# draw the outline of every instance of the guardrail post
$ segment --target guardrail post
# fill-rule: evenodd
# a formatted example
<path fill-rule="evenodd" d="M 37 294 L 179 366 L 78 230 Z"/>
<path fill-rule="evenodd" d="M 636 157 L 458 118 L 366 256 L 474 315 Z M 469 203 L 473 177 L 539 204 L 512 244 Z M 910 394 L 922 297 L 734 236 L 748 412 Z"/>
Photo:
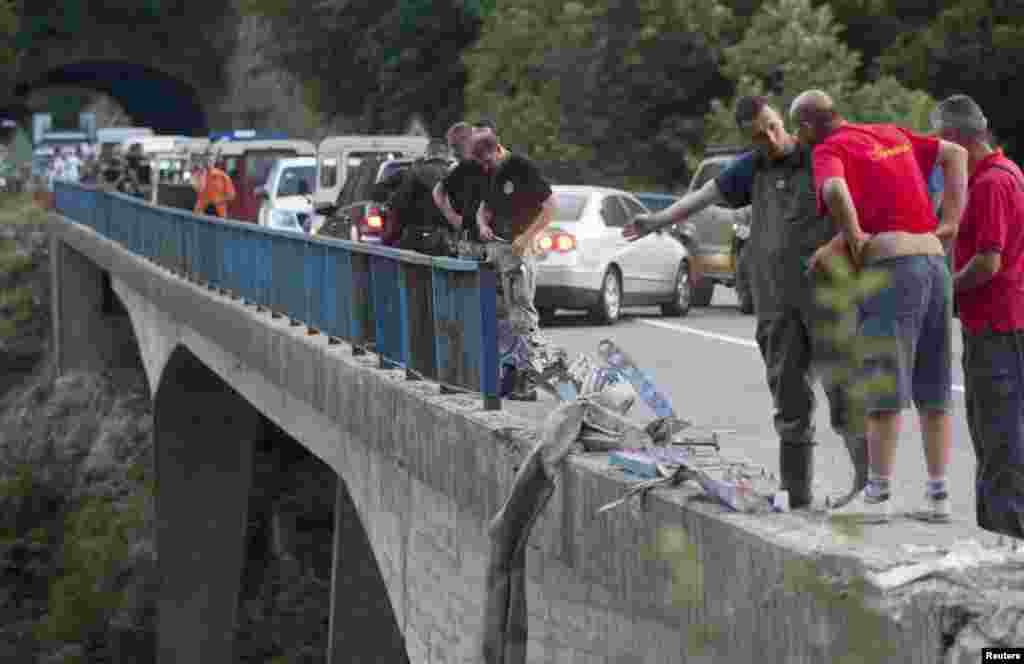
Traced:
<path fill-rule="evenodd" d="M 497 277 L 493 265 L 481 262 L 478 273 L 479 309 L 481 319 L 480 326 L 480 390 L 483 396 L 483 406 L 485 410 L 501 410 L 501 401 L 499 395 L 499 363 L 497 343 Z"/>

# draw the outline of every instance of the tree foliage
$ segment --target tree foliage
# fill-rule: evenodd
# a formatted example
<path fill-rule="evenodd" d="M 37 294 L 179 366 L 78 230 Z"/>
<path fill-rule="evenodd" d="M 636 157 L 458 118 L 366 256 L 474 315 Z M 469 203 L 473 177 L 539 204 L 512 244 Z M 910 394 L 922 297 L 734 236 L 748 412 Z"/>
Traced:
<path fill-rule="evenodd" d="M 1024 79 L 1024 15 L 1018 3 L 1001 1 L 963 0 L 952 4 L 927 25 L 900 38 L 879 58 L 883 70 L 910 84 L 926 88 L 938 99 L 956 93 L 967 93 L 976 100 L 989 118 L 991 126 L 1010 152 L 1020 154 L 1024 148 L 1024 137 L 1018 136 L 1018 109 L 1010 101 Z"/>
<path fill-rule="evenodd" d="M 461 113 L 465 75 L 458 58 L 462 50 L 477 37 L 482 18 L 492 8 L 493 0 L 439 0 L 433 3 L 422 0 L 395 0 L 376 2 L 349 2 L 342 0 L 327 0 L 313 5 L 269 0 L 244 0 L 241 6 L 244 14 L 259 16 L 270 23 L 275 39 L 263 45 L 263 54 L 271 64 L 287 70 L 303 82 L 306 102 L 314 111 L 329 118 L 348 117 L 364 132 L 401 132 L 413 113 L 426 117 L 431 133 L 438 134 Z"/>
<path fill-rule="evenodd" d="M 865 85 L 858 81 L 857 74 L 862 62 L 861 54 L 846 45 L 841 38 L 842 28 L 827 5 L 816 7 L 808 0 L 774 0 L 762 6 L 738 43 L 726 49 L 724 71 L 736 84 L 736 95 L 730 100 L 716 99 L 707 120 L 706 131 L 709 143 L 743 144 L 746 139 L 737 130 L 734 119 L 735 103 L 740 96 L 748 94 L 768 94 L 783 115 L 796 95 L 809 88 L 820 88 L 833 96 L 845 117 L 854 122 L 892 122 L 922 130 L 927 128 L 927 115 L 935 101 L 926 92 L 908 89 L 891 75 Z M 781 76 L 781 85 L 774 89 L 769 88 L 773 77 Z"/>
<path fill-rule="evenodd" d="M 700 142 L 701 121 L 711 94 L 728 91 L 718 68 L 721 50 L 733 22 L 731 11 L 716 0 L 629 0 L 613 4 L 588 0 L 559 5 L 533 0 L 504 1 L 484 26 L 480 40 L 465 56 L 470 75 L 466 104 L 471 112 L 496 117 L 504 141 L 524 148 L 541 161 L 575 164 L 575 176 L 593 181 L 676 184 L 687 177 L 686 152 Z"/>

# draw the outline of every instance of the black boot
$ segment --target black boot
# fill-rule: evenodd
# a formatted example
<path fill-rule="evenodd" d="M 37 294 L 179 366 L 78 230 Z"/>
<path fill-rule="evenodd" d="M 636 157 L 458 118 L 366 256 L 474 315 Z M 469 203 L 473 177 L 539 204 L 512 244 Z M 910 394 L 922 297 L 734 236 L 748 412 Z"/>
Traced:
<path fill-rule="evenodd" d="M 791 443 L 783 442 L 780 446 L 780 474 L 781 478 L 780 489 L 788 491 L 790 507 L 794 509 L 804 508 L 810 506 L 812 502 L 813 455 L 814 443 Z"/>

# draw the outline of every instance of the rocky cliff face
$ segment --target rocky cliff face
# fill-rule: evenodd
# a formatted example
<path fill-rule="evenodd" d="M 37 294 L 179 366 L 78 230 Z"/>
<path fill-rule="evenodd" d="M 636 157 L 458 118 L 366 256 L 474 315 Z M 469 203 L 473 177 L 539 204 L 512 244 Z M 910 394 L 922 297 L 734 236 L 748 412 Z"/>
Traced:
<path fill-rule="evenodd" d="M 0 434 L 0 662 L 142 663 L 155 661 L 156 600 L 159 592 L 155 527 L 152 400 L 142 367 L 105 373 L 70 373 L 57 378 L 48 352 L 50 335 L 48 241 L 44 216 L 23 196 L 0 201 L 0 368 Z M 334 473 L 268 421 L 264 440 L 257 443 L 255 488 L 250 502 L 249 554 L 239 612 L 236 662 L 318 662 L 325 661 L 334 491 Z"/>

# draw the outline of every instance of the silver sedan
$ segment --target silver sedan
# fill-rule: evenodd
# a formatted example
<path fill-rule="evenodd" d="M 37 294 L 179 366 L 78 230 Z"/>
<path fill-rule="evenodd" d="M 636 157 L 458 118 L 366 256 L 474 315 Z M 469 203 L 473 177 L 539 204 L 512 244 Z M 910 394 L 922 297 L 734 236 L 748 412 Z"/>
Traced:
<path fill-rule="evenodd" d="M 633 194 L 620 190 L 602 187 L 557 185 L 553 188 L 556 204 L 553 222 L 538 240 L 540 251 L 535 302 L 543 320 L 550 320 L 558 308 L 589 310 L 598 322 L 613 323 L 620 317 L 623 306 L 660 305 L 665 315 L 684 316 L 689 312 L 691 299 L 689 254 L 681 242 L 667 232 L 652 233 L 634 242 L 627 241 L 622 235 L 623 227 L 635 216 L 649 211 Z"/>

